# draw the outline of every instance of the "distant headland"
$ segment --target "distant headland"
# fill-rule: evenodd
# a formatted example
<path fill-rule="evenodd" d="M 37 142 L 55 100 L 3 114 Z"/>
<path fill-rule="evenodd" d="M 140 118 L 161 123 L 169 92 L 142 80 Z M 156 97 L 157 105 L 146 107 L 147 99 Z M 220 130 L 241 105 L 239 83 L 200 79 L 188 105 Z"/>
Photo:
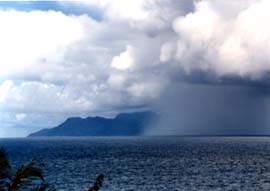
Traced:
<path fill-rule="evenodd" d="M 78 117 L 69 118 L 61 124 L 53 128 L 43 129 L 37 132 L 31 134 L 27 137 L 37 137 L 60 136 L 135 136 L 143 134 L 145 128 L 152 124 L 158 119 L 158 115 L 156 113 L 149 111 L 143 111 L 145 112 L 123 113 L 118 114 L 115 118 L 93 117 L 82 118 Z"/>

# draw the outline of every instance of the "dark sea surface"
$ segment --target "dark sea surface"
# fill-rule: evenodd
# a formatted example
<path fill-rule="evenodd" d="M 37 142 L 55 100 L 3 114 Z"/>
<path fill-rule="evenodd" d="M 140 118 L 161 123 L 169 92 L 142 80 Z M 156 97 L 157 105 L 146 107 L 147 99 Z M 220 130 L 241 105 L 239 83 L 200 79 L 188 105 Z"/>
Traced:
<path fill-rule="evenodd" d="M 98 174 L 102 173 L 106 176 L 102 190 L 106 191 L 133 190 L 145 191 L 158 190 L 166 190 L 170 191 L 181 190 L 187 191 L 196 190 L 236 190 L 253 191 L 270 190 L 270 137 L 94 137 L 87 138 L 36 138 L 14 139 L 0 139 L 0 145 L 4 146 L 8 152 L 10 158 L 15 166 L 21 163 L 27 162 L 33 157 L 42 159 L 46 164 L 45 170 L 46 180 L 60 191 L 79 191 L 84 190 L 92 184 Z"/>

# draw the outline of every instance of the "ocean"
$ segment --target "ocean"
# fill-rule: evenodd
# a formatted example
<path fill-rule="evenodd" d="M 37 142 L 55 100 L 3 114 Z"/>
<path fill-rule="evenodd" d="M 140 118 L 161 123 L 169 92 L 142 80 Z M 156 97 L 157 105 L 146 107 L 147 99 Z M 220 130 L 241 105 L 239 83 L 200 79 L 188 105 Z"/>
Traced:
<path fill-rule="evenodd" d="M 36 158 L 45 162 L 44 172 L 46 181 L 48 182 L 59 191 L 82 191 L 87 189 L 94 181 L 97 175 L 102 173 L 105 177 L 103 186 L 101 191 L 125 191 L 127 190 L 152 191 L 156 190 L 161 191 L 203 191 L 234 190 L 255 191 L 270 190 L 270 137 L 92 137 L 70 138 L 33 138 L 11 139 L 0 139 L 0 145 L 5 147 L 14 166 L 18 166 L 19 164 L 29 162 L 32 158 Z"/>

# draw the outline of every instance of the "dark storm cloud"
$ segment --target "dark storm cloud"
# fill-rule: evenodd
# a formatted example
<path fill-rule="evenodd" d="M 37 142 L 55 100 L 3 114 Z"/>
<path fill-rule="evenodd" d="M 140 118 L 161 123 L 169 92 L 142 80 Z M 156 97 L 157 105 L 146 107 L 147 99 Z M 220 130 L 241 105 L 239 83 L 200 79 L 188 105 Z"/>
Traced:
<path fill-rule="evenodd" d="M 270 85 L 270 77 L 269 73 L 263 76 L 259 79 L 244 78 L 234 75 L 230 75 L 222 77 L 219 77 L 213 73 L 206 73 L 202 71 L 196 70 L 198 71 L 192 71 L 191 73 L 187 74 L 182 70 L 180 69 L 179 71 L 178 69 L 176 73 L 174 70 L 174 74 L 171 74 L 172 80 L 178 82 L 184 82 L 194 84 L 207 84 L 220 86 L 225 85 L 240 86 L 244 86 L 253 87 L 259 89 L 266 94 L 270 93 L 268 92 Z"/>
<path fill-rule="evenodd" d="M 178 135 L 176 134 L 185 135 L 264 135 L 269 133 L 269 111 L 268 106 L 269 101 L 267 97 L 265 97 L 264 89 L 248 86 L 226 85 L 194 84 L 179 83 L 172 86 L 162 95 L 160 99 L 154 107 L 156 110 L 161 112 L 161 119 L 156 127 L 148 129 L 147 134 L 158 135 Z"/>

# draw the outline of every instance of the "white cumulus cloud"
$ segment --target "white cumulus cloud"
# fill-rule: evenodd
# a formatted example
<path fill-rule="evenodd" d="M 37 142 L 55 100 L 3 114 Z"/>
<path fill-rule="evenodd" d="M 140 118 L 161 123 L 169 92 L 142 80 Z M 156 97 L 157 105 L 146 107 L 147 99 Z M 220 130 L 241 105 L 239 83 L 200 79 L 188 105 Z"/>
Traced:
<path fill-rule="evenodd" d="M 133 47 L 129 45 L 125 48 L 127 49 L 118 56 L 113 57 L 111 64 L 111 67 L 121 70 L 125 70 L 130 68 L 134 65 L 136 57 L 135 56 L 135 51 Z"/>
<path fill-rule="evenodd" d="M 270 71 L 270 26 L 268 22 L 270 18 L 270 2 L 266 0 L 262 0 L 251 3 L 233 15 L 226 15 L 229 13 L 222 11 L 224 7 L 217 6 L 216 1 L 201 1 L 196 3 L 195 7 L 195 11 L 186 15 L 176 18 L 173 23 L 173 27 L 178 37 L 177 43 L 175 41 L 176 51 L 165 44 L 161 50 L 160 61 L 176 60 L 183 69 L 188 73 L 198 70 L 215 73 L 218 77 L 229 76 L 238 76 L 242 78 L 259 79 Z"/>
<path fill-rule="evenodd" d="M 0 10 L 0 50 L 1 54 L 0 59 L 0 78 L 22 72 L 26 72 L 31 67 L 38 64 L 42 66 L 47 60 L 47 63 L 54 62 L 60 59 L 67 46 L 68 46 L 80 39 L 81 39 L 84 33 L 80 18 L 67 16 L 60 12 L 51 11 L 47 12 L 37 11 L 27 12 L 23 12 L 12 10 L 8 10 L 6 11 Z"/>

